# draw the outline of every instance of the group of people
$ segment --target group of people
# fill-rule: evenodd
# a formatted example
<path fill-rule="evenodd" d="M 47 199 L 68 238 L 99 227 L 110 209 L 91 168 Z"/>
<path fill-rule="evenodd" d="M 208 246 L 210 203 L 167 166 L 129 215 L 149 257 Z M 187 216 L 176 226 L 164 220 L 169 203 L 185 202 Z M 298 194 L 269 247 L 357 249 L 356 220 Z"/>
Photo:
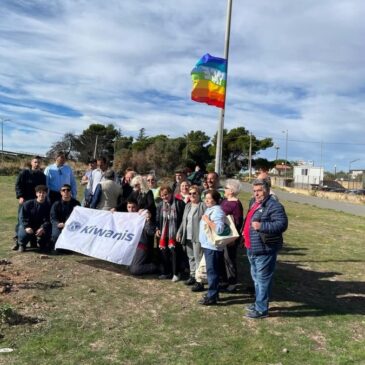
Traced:
<path fill-rule="evenodd" d="M 250 318 L 265 318 L 268 314 L 270 292 L 277 254 L 283 243 L 283 232 L 287 229 L 288 221 L 284 208 L 270 191 L 270 184 L 267 175 L 253 181 L 253 196 L 245 217 L 242 204 L 238 198 L 241 184 L 237 179 L 227 179 L 223 188 L 216 172 L 205 173 L 198 167 L 188 175 L 184 169 L 176 169 L 173 184 L 164 182 L 158 186 L 155 174 L 140 175 L 131 169 L 127 169 L 122 177 L 110 170 L 104 157 L 89 161 L 89 168 L 82 178 L 80 183 L 86 188 L 82 205 L 92 209 L 100 209 L 115 212 L 128 212 L 145 214 L 146 218 L 145 225 L 131 265 L 128 270 L 134 275 L 158 274 L 160 279 L 169 279 L 175 282 L 182 280 L 195 292 L 205 291 L 205 284 L 198 273 L 204 256 L 206 268 L 207 292 L 198 303 L 205 305 L 213 305 L 218 303 L 220 290 L 231 292 L 236 290 L 238 281 L 237 266 L 237 250 L 240 244 L 244 242 L 251 268 L 251 274 L 255 289 L 256 300 L 248 309 L 246 316 Z M 60 153 L 56 155 L 55 163 L 41 171 L 39 157 L 33 157 L 30 169 L 23 170 L 19 175 L 16 184 L 16 193 L 19 200 L 19 212 L 14 249 L 23 252 L 28 242 L 34 247 L 38 246 L 43 251 L 51 251 L 57 239 L 74 207 L 81 204 L 76 200 L 77 184 L 71 168 L 65 162 L 65 155 Z M 237 230 L 242 235 L 232 243 L 223 247 L 216 247 L 208 230 L 214 230 L 219 236 L 225 228 L 227 215 L 231 215 Z"/>

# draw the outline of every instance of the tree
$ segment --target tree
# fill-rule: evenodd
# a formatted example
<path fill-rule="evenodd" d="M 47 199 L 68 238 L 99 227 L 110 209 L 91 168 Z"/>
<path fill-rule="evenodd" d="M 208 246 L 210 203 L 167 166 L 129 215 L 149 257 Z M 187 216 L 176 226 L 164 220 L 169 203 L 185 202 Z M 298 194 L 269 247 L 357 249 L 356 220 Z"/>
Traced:
<path fill-rule="evenodd" d="M 121 137 L 121 131 L 117 129 L 111 123 L 105 126 L 101 124 L 92 124 L 86 129 L 85 129 L 79 137 L 77 143 L 77 148 L 80 155 L 80 161 L 86 162 L 90 157 L 94 156 L 95 151 L 95 157 L 99 156 L 103 156 L 110 160 L 114 160 L 114 143 L 117 138 Z"/>
<path fill-rule="evenodd" d="M 197 164 L 200 166 L 206 166 L 210 159 L 208 144 L 210 140 L 210 137 L 206 135 L 204 131 L 190 131 L 187 135 L 183 135 L 186 140 L 186 144 L 183 153 L 183 157 L 186 165 L 192 168 Z"/>
<path fill-rule="evenodd" d="M 257 139 L 254 135 L 250 136 L 250 132 L 243 127 L 238 127 L 228 131 L 224 128 L 223 135 L 223 147 L 222 156 L 223 172 L 228 176 L 233 175 L 243 168 L 248 168 L 250 140 L 251 138 L 251 153 L 253 158 L 259 151 L 261 151 L 273 146 L 272 138 L 265 138 L 261 140 Z M 214 135 L 213 142 L 209 149 L 211 156 L 215 156 L 217 135 Z"/>
<path fill-rule="evenodd" d="M 165 176 L 173 171 L 177 166 L 181 165 L 182 161 L 182 152 L 185 143 L 185 139 L 181 137 L 173 139 L 169 139 L 166 135 L 159 135 L 152 138 L 153 142 L 147 149 L 145 153 L 150 169 L 155 171 L 159 176 Z"/>
<path fill-rule="evenodd" d="M 137 152 L 145 151 L 149 145 L 150 146 L 153 142 L 153 139 L 149 138 L 145 133 L 145 128 L 141 128 L 135 142 L 132 147 L 133 151 L 139 151 Z"/>
<path fill-rule="evenodd" d="M 61 140 L 56 142 L 52 144 L 50 149 L 49 150 L 46 154 L 46 156 L 53 159 L 55 154 L 58 152 L 64 152 L 67 159 L 76 160 L 77 160 L 79 156 L 79 152 L 77 149 L 77 142 L 78 138 L 73 133 L 69 132 L 65 133 Z"/>

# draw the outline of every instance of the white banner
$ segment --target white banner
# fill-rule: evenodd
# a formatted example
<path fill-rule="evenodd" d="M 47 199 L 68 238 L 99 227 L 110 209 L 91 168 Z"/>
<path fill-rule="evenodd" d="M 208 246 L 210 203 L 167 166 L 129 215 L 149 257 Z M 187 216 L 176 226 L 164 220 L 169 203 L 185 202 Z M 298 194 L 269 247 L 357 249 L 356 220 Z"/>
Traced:
<path fill-rule="evenodd" d="M 106 211 L 92 209 L 76 206 L 66 223 L 55 245 L 55 249 L 66 249 L 97 258 L 109 261 L 117 264 L 130 265 L 135 254 L 136 250 L 145 222 L 145 216 L 137 213 L 113 213 Z"/>

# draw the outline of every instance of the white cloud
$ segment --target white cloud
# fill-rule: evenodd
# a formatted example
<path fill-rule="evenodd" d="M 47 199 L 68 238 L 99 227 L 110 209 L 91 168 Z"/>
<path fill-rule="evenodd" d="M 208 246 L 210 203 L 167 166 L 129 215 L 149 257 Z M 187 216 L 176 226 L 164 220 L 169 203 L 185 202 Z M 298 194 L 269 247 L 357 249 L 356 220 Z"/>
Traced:
<path fill-rule="evenodd" d="M 141 127 L 145 127 L 149 135 L 163 133 L 175 136 L 200 128 L 213 136 L 218 122 L 218 109 L 190 101 L 190 72 L 198 58 L 206 52 L 223 57 L 226 8 L 226 1 L 213 3 L 207 0 L 183 0 L 178 2 L 167 0 L 155 0 L 131 2 L 91 0 L 27 1 L 9 1 L 3 1 L 0 11 L 0 116 L 13 119 L 13 123 L 29 123 L 35 127 L 57 131 L 73 131 L 79 134 L 91 121 L 112 122 L 121 127 L 124 134 L 136 135 Z M 280 154 L 285 149 L 285 136 L 282 131 L 289 130 L 289 159 L 319 160 L 312 156 L 322 140 L 322 154 L 325 163 L 346 169 L 350 160 L 360 158 L 365 167 L 364 144 L 365 46 L 363 40 L 364 31 L 365 3 L 361 0 L 342 0 L 302 1 L 282 0 L 257 2 L 243 0 L 233 2 L 226 121 L 227 129 L 242 126 L 261 137 L 272 137 L 280 146 Z M 17 148 L 21 145 L 23 150 L 39 148 L 42 153 L 58 138 L 57 134 L 42 132 L 42 144 L 34 144 L 33 140 L 25 138 L 21 130 L 5 128 L 6 148 Z M 51 104 L 79 113 L 81 117 L 60 115 L 50 108 Z M 274 158 L 276 150 L 264 152 L 270 158 Z M 26 107 L 24 101 L 34 103 L 32 108 Z"/>

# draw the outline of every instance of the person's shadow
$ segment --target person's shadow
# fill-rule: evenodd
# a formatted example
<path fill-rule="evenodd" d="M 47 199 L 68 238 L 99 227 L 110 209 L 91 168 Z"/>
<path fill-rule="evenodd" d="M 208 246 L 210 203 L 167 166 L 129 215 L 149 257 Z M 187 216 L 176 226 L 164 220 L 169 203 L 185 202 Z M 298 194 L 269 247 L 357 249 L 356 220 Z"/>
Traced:
<path fill-rule="evenodd" d="M 279 253 L 276 266 L 272 293 L 270 301 L 270 317 L 281 316 L 293 317 L 312 316 L 318 316 L 338 314 L 365 314 L 365 282 L 357 281 L 341 281 L 339 277 L 343 273 L 335 272 L 320 272 L 301 267 L 307 264 L 311 260 L 295 261 L 282 261 Z M 249 264 L 246 256 L 242 254 L 242 250 L 239 250 L 238 257 L 238 264 L 239 278 L 243 278 L 236 294 L 224 295 L 221 300 L 222 305 L 243 304 L 252 303 L 254 300 L 253 289 L 249 271 Z M 293 248 L 286 246 L 282 251 L 282 253 L 295 258 L 305 256 L 305 252 L 306 248 Z M 346 262 L 362 262 L 362 260 L 346 260 Z"/>

